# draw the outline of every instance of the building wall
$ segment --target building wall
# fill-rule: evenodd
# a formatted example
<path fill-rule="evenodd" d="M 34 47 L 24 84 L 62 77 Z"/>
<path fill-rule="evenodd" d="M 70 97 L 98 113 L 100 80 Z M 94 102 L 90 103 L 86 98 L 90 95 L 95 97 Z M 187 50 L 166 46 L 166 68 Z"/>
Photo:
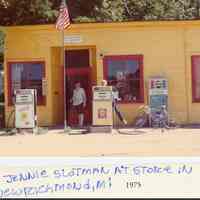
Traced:
<path fill-rule="evenodd" d="M 91 49 L 92 53 L 93 82 L 99 83 L 103 78 L 103 60 L 100 54 L 105 56 L 110 55 L 143 55 L 144 71 L 144 85 L 145 103 L 147 103 L 147 80 L 152 76 L 165 76 L 169 81 L 169 109 L 171 116 L 181 123 L 200 123 L 200 103 L 192 103 L 191 68 L 191 55 L 200 55 L 200 45 L 199 41 L 200 29 L 200 21 L 189 22 L 136 22 L 128 23 L 88 24 L 72 25 L 69 29 L 65 31 L 65 35 L 80 35 L 83 39 L 82 43 L 66 45 L 66 48 L 80 48 L 87 47 Z M 63 120 L 62 110 L 63 102 L 61 99 L 59 106 L 57 102 L 62 96 L 62 79 L 59 78 L 62 74 L 61 61 L 61 34 L 56 31 L 53 25 L 45 25 L 43 26 L 32 26 L 12 27 L 6 29 L 6 42 L 5 65 L 9 61 L 21 61 L 44 60 L 46 63 L 46 74 L 48 83 L 47 106 L 39 106 L 39 126 L 51 125 Z M 133 104 L 121 104 L 120 107 L 124 113 L 130 124 L 133 123 L 134 118 L 141 103 Z M 7 106 L 7 77 L 5 80 L 6 104 Z M 11 107 L 6 106 L 6 116 L 8 118 Z M 59 96 L 55 97 L 55 91 L 59 91 Z M 5 67 L 5 74 L 7 74 L 7 70 Z"/>
<path fill-rule="evenodd" d="M 120 55 L 129 54 L 142 54 L 144 57 L 144 74 L 145 96 L 145 104 L 147 101 L 147 82 L 149 77 L 154 76 L 165 76 L 169 81 L 169 108 L 171 115 L 181 122 L 186 122 L 186 99 L 185 95 L 186 93 L 184 85 L 185 83 L 184 77 L 185 77 L 184 59 L 183 44 L 182 30 L 173 28 L 163 28 L 159 29 L 151 28 L 143 29 L 145 28 L 137 28 L 136 30 L 132 29 L 128 31 L 120 30 L 111 34 L 110 35 L 108 31 L 104 31 L 105 39 L 103 44 L 98 44 L 96 49 L 104 49 L 106 44 L 110 44 L 106 48 L 107 54 L 122 54 Z M 122 104 L 121 109 L 125 112 L 130 124 L 132 122 L 134 117 L 137 113 L 137 109 L 142 104 Z M 99 78 L 101 79 L 102 72 L 102 68 L 98 67 L 99 71 Z M 102 63 L 99 59 L 99 64 L 98 66 L 102 66 Z M 183 77 L 178 81 L 178 77 Z"/>
<path fill-rule="evenodd" d="M 186 80 L 190 80 L 188 82 L 187 88 L 188 87 L 187 93 L 188 99 L 188 110 L 189 116 L 188 116 L 190 124 L 191 123 L 199 123 L 200 121 L 200 103 L 194 102 L 192 102 L 192 83 L 191 78 L 192 80 L 191 74 L 192 76 L 191 67 L 191 56 L 196 55 L 200 55 L 200 47 L 199 38 L 200 30 L 198 27 L 194 27 L 192 28 L 186 28 L 185 31 L 185 52 L 186 72 Z"/>
<path fill-rule="evenodd" d="M 51 51 L 50 46 L 53 45 L 53 41 L 48 38 L 51 31 L 38 31 L 26 30 L 26 28 L 21 30 L 13 28 L 12 30 L 7 32 L 6 38 L 5 61 L 5 65 L 7 67 L 7 62 L 16 61 L 35 61 L 33 60 L 41 61 L 45 61 L 46 78 L 48 82 L 47 95 L 47 101 L 46 106 L 38 106 L 38 115 L 39 125 L 43 126 L 47 126 L 52 124 L 52 91 L 51 93 L 52 88 L 51 57 Z M 14 108 L 12 107 L 8 107 L 8 95 L 7 97 L 8 81 L 6 77 L 5 84 L 5 89 L 6 93 L 5 97 L 6 107 L 6 119 L 8 119 L 10 111 Z M 7 68 L 5 67 L 5 74 L 7 74 Z M 56 38 L 56 34 L 54 37 Z"/>

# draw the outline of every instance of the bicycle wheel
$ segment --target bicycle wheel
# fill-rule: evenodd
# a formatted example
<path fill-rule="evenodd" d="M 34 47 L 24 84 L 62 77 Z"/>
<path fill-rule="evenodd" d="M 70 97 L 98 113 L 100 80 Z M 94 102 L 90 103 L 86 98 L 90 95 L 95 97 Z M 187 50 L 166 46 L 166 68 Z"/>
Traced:
<path fill-rule="evenodd" d="M 144 127 L 147 123 L 147 118 L 144 114 L 144 116 L 142 116 L 136 119 L 134 125 L 136 128 L 140 128 Z"/>
<path fill-rule="evenodd" d="M 160 126 L 160 118 L 156 115 L 151 115 L 151 126 L 154 128 L 159 128 Z"/>
<path fill-rule="evenodd" d="M 180 125 L 174 120 L 170 119 L 169 122 L 169 127 L 173 129 L 178 128 L 180 128 Z"/>

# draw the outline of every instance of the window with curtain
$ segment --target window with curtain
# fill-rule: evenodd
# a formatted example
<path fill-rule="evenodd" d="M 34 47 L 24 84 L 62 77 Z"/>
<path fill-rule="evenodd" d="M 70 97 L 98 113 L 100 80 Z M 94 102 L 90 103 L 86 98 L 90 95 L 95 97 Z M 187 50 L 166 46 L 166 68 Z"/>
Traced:
<path fill-rule="evenodd" d="M 192 56 L 192 92 L 193 102 L 200 102 L 200 56 Z"/>
<path fill-rule="evenodd" d="M 45 79 L 45 69 L 44 62 L 17 62 L 13 63 L 9 63 L 10 77 L 9 86 L 10 92 L 9 99 L 9 103 L 12 104 L 12 98 L 16 89 L 36 89 L 37 91 L 37 99 L 38 105 L 44 105 L 46 100 L 45 95 L 44 97 L 43 92 L 42 81 L 44 77 Z"/>
<path fill-rule="evenodd" d="M 142 102 L 144 101 L 143 94 L 143 67 L 142 65 L 143 61 L 143 57 L 141 56 L 105 56 L 104 59 L 104 77 L 108 82 L 108 84 L 113 86 L 114 90 L 117 91 L 118 95 L 121 100 L 121 102 L 127 103 Z"/>

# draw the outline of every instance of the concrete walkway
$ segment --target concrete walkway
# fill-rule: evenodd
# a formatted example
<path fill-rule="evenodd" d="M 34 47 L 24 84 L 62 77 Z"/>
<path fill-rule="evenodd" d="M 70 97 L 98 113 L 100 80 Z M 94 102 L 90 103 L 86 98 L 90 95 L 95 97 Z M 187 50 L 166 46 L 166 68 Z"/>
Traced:
<path fill-rule="evenodd" d="M 160 129 L 142 129 L 138 130 L 132 129 L 125 129 L 118 131 L 114 130 L 112 134 L 105 133 L 93 134 L 75 134 L 69 135 L 65 133 L 62 133 L 62 130 L 51 130 L 46 133 L 39 135 L 30 134 L 30 133 L 20 135 L 8 136 L 0 136 L 0 156 L 200 156 L 200 129 L 189 129 L 178 129 L 166 131 L 163 134 Z"/>

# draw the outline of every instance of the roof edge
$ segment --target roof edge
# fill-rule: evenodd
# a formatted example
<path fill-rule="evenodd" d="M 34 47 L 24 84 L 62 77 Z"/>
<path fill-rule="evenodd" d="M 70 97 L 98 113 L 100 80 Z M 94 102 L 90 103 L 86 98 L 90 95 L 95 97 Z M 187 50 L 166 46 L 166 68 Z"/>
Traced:
<path fill-rule="evenodd" d="M 140 21 L 122 22 L 118 22 L 94 23 L 84 23 L 70 24 L 72 25 L 68 28 L 73 30 L 76 29 L 91 29 L 110 28 L 117 28 L 144 27 L 182 27 L 195 26 L 199 26 L 200 28 L 200 20 L 178 20 L 174 21 Z M 42 30 L 55 29 L 55 24 L 45 24 L 43 25 L 29 25 L 9 26 L 0 26 L 0 30 L 6 31 L 7 30 L 19 30 L 23 29 L 30 30 Z"/>

